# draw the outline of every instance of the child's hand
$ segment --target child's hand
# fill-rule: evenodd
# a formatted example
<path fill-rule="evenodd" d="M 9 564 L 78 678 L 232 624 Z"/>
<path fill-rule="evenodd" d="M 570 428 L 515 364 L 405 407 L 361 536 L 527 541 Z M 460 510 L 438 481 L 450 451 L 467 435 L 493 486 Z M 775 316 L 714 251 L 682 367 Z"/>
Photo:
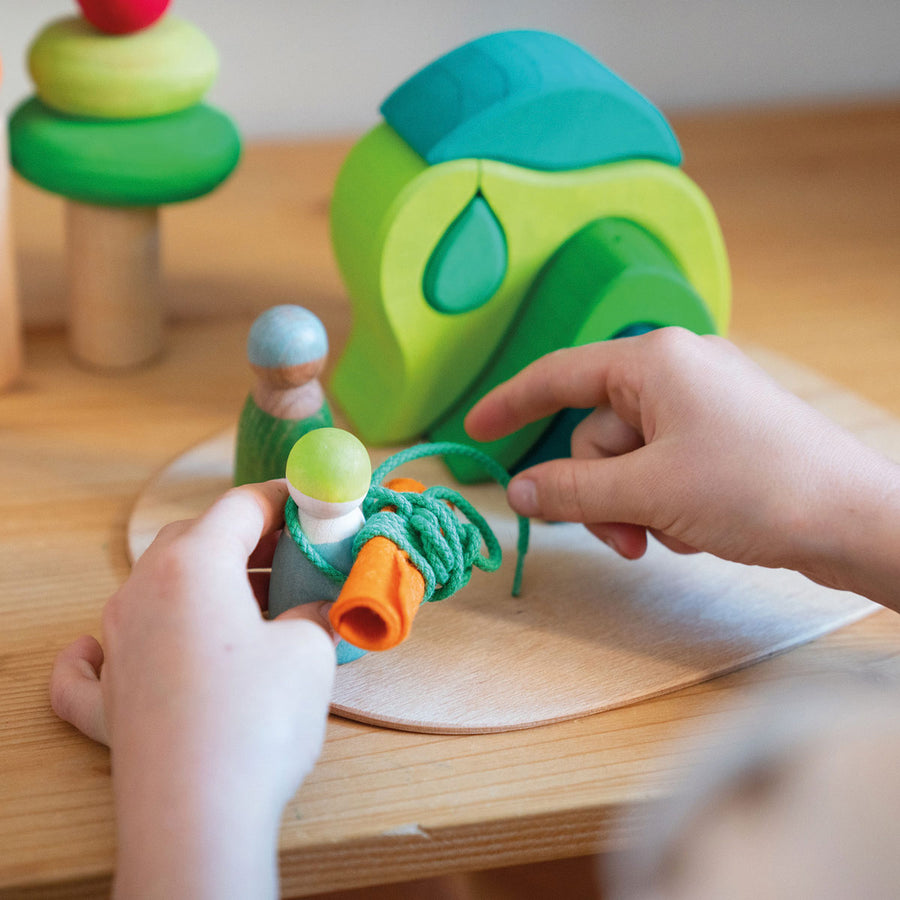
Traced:
<path fill-rule="evenodd" d="M 470 413 L 466 423 L 469 433 L 478 440 L 493 440 L 530 422 L 568 407 L 597 407 L 572 434 L 572 458 L 543 463 L 519 474 L 509 485 L 509 502 L 520 514 L 582 523 L 626 558 L 637 558 L 645 552 L 647 530 L 675 551 L 703 550 L 734 561 L 798 569 L 818 581 L 861 591 L 889 605 L 898 605 L 896 578 L 882 570 L 893 557 L 900 514 L 900 478 L 897 466 L 875 453 L 774 382 L 727 341 L 668 327 L 642 336 L 558 351 L 542 358 L 485 397 Z"/>
<path fill-rule="evenodd" d="M 305 619 L 318 617 L 315 603 L 270 622 L 263 619 L 247 574 L 248 558 L 256 565 L 271 563 L 272 535 L 279 527 L 287 490 L 283 480 L 229 490 L 198 520 L 168 525 L 136 564 L 129 579 L 109 601 L 103 613 L 103 649 L 93 638 L 83 637 L 58 656 L 51 681 L 51 701 L 56 712 L 91 737 L 111 745 L 120 852 L 117 888 L 125 896 L 138 879 L 164 879 L 167 867 L 186 866 L 175 877 L 185 879 L 192 871 L 222 879 L 211 893 L 217 896 L 264 896 L 271 878 L 281 810 L 313 765 L 321 749 L 334 672 L 334 643 L 321 625 Z M 209 881 L 194 883 L 195 896 L 203 896 Z M 264 879 L 248 889 L 242 878 Z M 266 872 L 256 871 L 261 857 Z"/>

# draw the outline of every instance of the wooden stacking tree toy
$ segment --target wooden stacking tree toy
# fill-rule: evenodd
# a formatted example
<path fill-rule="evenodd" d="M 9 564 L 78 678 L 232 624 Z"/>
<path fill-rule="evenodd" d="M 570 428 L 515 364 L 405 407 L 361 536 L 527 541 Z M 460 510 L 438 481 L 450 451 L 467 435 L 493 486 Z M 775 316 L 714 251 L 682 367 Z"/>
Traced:
<path fill-rule="evenodd" d="M 17 380 L 21 372 L 23 361 L 22 332 L 15 269 L 15 257 L 13 249 L 13 236 L 10 229 L 9 214 L 9 182 L 6 158 L 5 136 L 0 135 L 0 206 L 0 390 L 7 388 Z M 0 83 L 2 83 L 2 65 L 0 65 Z"/>
<path fill-rule="evenodd" d="M 332 203 L 332 241 L 353 308 L 353 329 L 331 384 L 334 397 L 367 445 L 390 444 L 427 435 L 437 440 L 468 441 L 461 423 L 474 402 L 495 384 L 547 351 L 676 324 L 700 333 L 726 332 L 730 306 L 729 268 L 720 229 L 708 199 L 680 168 L 681 154 L 676 137 L 659 110 L 581 48 L 554 34 L 517 30 L 480 38 L 435 61 L 398 88 L 380 107 L 385 120 L 355 144 L 338 175 Z M 572 410 L 481 448 L 510 470 L 535 459 L 566 453 L 570 433 L 582 413 Z M 447 461 L 459 480 L 476 480 L 482 472 L 461 456 Z"/>
<path fill-rule="evenodd" d="M 75 358 L 93 367 L 116 369 L 140 365 L 159 354 L 163 346 L 163 303 L 161 298 L 158 206 L 200 197 L 215 188 L 232 172 L 240 156 L 240 140 L 234 124 L 221 112 L 201 102 L 218 73 L 217 53 L 202 31 L 167 13 L 168 0 L 80 0 L 84 14 L 51 22 L 32 43 L 27 62 L 37 93 L 14 110 L 9 125 L 12 164 L 23 178 L 66 198 L 66 222 L 70 342 Z"/>
<path fill-rule="evenodd" d="M 248 360 L 257 380 L 247 398 L 239 420 L 236 445 L 234 481 L 237 485 L 284 477 L 288 457 L 296 442 L 310 430 L 333 425 L 332 416 L 318 377 L 325 363 L 328 350 L 327 334 L 320 320 L 305 308 L 293 305 L 280 305 L 265 311 L 252 323 L 247 342 Z"/>

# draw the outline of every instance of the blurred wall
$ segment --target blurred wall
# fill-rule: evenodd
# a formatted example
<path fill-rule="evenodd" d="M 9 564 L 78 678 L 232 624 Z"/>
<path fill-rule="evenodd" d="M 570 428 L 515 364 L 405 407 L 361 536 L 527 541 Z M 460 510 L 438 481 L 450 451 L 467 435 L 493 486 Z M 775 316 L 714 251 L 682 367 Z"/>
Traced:
<path fill-rule="evenodd" d="M 492 31 L 526 27 L 555 31 L 581 44 L 667 111 L 723 106 L 846 99 L 900 92 L 900 0 L 676 0 L 445 0 L 255 0 L 250 4 L 225 0 L 174 0 L 170 11 L 201 26 L 220 49 L 221 76 L 208 99 L 232 113 L 246 137 L 300 136 L 357 132 L 376 121 L 379 102 L 397 84 L 423 64 L 468 39 Z M 5 70 L 0 99 L 4 114 L 31 90 L 25 66 L 26 46 L 50 19 L 77 11 L 75 0 L 0 0 L 0 56 Z"/>

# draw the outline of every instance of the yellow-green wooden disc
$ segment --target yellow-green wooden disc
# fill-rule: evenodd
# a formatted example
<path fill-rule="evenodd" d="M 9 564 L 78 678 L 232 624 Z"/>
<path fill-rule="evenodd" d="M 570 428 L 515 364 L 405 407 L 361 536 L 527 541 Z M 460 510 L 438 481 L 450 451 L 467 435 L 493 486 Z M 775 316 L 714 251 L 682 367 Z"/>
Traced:
<path fill-rule="evenodd" d="M 167 115 L 198 103 L 214 82 L 218 71 L 218 59 L 214 46 L 201 31 L 186 21 L 167 15 L 148 28 L 126 35 L 110 35 L 98 30 L 82 17 L 67 17 L 50 23 L 31 44 L 28 60 L 29 70 L 40 98 L 47 105 L 69 115 L 111 119 L 131 119 Z"/>

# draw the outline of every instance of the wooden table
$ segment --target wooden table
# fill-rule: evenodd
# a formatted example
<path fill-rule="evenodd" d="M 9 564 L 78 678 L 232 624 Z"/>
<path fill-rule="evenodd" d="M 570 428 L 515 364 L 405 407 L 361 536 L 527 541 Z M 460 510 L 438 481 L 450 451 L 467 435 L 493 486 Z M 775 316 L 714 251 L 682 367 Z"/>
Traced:
<path fill-rule="evenodd" d="M 235 178 L 207 199 L 164 211 L 165 261 L 174 319 L 164 360 L 150 368 L 114 379 L 73 367 L 57 322 L 62 304 L 60 202 L 17 181 L 13 197 L 28 334 L 26 376 L 18 389 L 0 397 L 0 599 L 4 621 L 0 647 L 0 896 L 102 896 L 113 864 L 114 836 L 107 753 L 54 718 L 47 701 L 47 679 L 54 654 L 81 632 L 97 633 L 103 601 L 127 575 L 124 529 L 133 503 L 148 477 L 183 449 L 233 423 L 249 385 L 242 347 L 253 315 L 275 303 L 298 302 L 320 314 L 338 350 L 346 335 L 348 308 L 327 242 L 327 204 L 333 179 L 349 141 L 251 146 Z M 284 893 L 291 895 L 581 854 L 626 844 L 641 819 L 620 830 L 620 813 L 640 811 L 676 786 L 691 758 L 677 738 L 686 733 L 721 731 L 717 711 L 756 704 L 756 686 L 850 670 L 900 682 L 900 616 L 882 611 L 855 625 L 745 671 L 658 699 L 589 718 L 522 732 L 474 736 L 417 735 L 332 719 L 322 760 L 286 812 L 282 834 Z M 740 113 L 674 119 L 685 149 L 687 170 L 709 194 L 720 216 L 734 267 L 734 334 L 790 355 L 900 417 L 900 100 L 850 108 Z"/>

